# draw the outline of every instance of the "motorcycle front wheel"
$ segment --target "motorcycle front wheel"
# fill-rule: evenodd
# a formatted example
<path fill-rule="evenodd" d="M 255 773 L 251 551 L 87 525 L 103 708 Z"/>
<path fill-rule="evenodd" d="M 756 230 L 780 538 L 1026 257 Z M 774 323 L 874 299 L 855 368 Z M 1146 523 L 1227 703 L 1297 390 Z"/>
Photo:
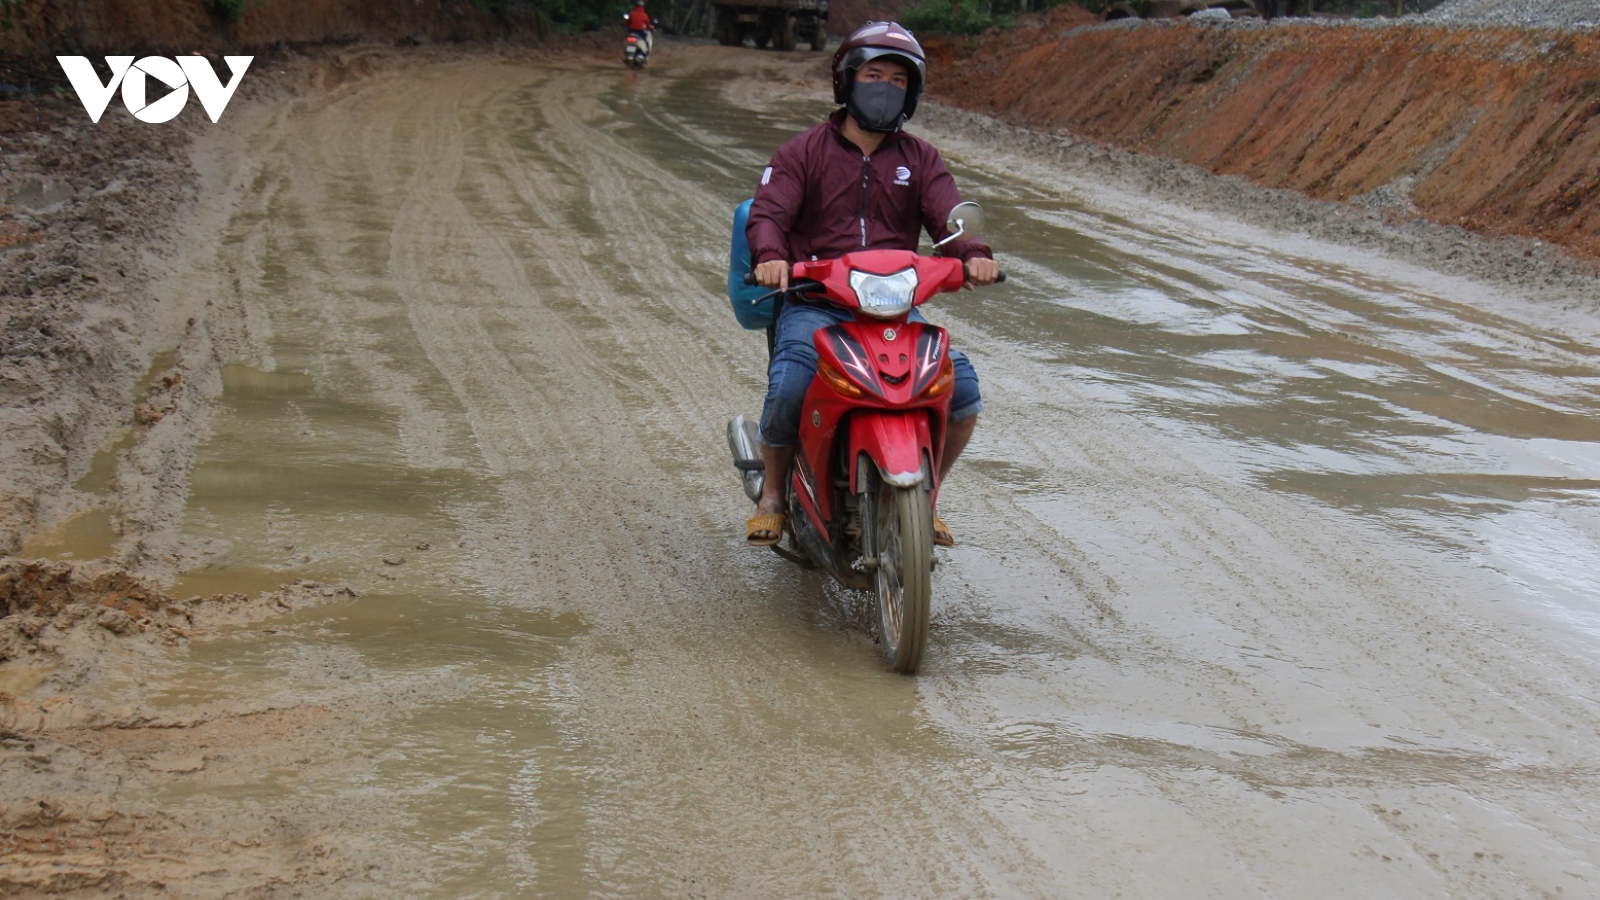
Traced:
<path fill-rule="evenodd" d="M 930 494 L 920 487 L 898 488 L 873 477 L 874 484 L 862 499 L 869 508 L 863 511 L 869 524 L 866 552 L 875 557 L 874 585 L 879 618 L 881 648 L 888 666 L 898 673 L 915 674 L 926 648 L 931 606 L 932 538 L 932 516 Z"/>

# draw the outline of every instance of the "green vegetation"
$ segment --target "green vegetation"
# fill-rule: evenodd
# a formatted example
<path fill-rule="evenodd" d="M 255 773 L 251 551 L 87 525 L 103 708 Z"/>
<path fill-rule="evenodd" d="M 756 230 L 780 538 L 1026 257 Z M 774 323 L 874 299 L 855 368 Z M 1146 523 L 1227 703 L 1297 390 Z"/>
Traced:
<path fill-rule="evenodd" d="M 14 23 L 13 18 L 16 10 L 20 8 L 24 0 L 0 0 L 0 31 L 10 31 Z"/>
<path fill-rule="evenodd" d="M 1064 0 L 919 0 L 900 14 L 899 21 L 912 32 L 951 35 L 974 35 L 993 27 L 1009 27 L 1017 14 L 1040 12 L 1061 4 Z M 1079 4 L 1096 10 L 1104 5 L 1104 0 L 1078 0 Z"/>
<path fill-rule="evenodd" d="M 951 35 L 974 35 L 993 27 L 1008 27 L 1013 24 L 1017 14 L 1039 12 L 1069 1 L 1094 13 L 1102 13 L 1119 2 L 1137 9 L 1144 8 L 1144 0 L 918 0 L 901 13 L 899 21 L 914 32 Z M 1263 16 L 1296 16 L 1319 15 L 1363 18 L 1381 16 L 1395 16 L 1423 12 L 1437 6 L 1442 0 L 1254 0 Z"/>
<path fill-rule="evenodd" d="M 1381 16 L 1396 16 L 1427 11 L 1438 5 L 1441 0 L 1307 0 L 1308 12 L 1312 12 L 1366 18 Z"/>
<path fill-rule="evenodd" d="M 500 17 L 507 17 L 515 12 L 530 13 L 550 23 L 559 31 L 572 33 L 598 30 L 618 22 L 632 3 L 596 3 L 591 0 L 474 0 L 474 4 Z"/>
<path fill-rule="evenodd" d="M 244 13 L 247 0 L 205 0 L 205 5 L 214 17 L 226 22 L 237 22 L 241 20 Z"/>
<path fill-rule="evenodd" d="M 991 5 L 977 0 L 920 0 L 900 13 L 899 22 L 915 34 L 972 35 L 980 33 L 997 24 L 1002 24 L 986 7 Z"/>
<path fill-rule="evenodd" d="M 500 16 L 508 17 L 514 14 L 533 15 L 552 25 L 557 31 L 569 33 L 603 30 L 620 30 L 624 15 L 633 7 L 633 0 L 472 0 L 475 4 Z M 714 17 L 710 0 L 646 0 L 646 7 L 664 33 L 710 36 Z"/>

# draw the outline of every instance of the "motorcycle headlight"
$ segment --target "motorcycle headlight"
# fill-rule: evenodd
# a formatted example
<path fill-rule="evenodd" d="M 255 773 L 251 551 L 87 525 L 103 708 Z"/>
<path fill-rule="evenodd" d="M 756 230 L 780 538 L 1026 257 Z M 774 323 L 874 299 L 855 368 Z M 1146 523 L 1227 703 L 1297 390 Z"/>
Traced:
<path fill-rule="evenodd" d="M 862 312 L 878 318 L 894 318 L 904 314 L 911 309 L 918 280 L 915 269 L 908 268 L 890 275 L 878 275 L 854 270 L 850 274 L 850 285 L 856 294 Z"/>

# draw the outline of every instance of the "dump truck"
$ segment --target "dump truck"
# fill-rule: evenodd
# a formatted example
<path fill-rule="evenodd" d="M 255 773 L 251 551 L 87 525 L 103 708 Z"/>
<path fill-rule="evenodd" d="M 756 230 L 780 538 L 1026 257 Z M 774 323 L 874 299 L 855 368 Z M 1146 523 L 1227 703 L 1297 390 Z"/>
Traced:
<path fill-rule="evenodd" d="M 758 49 L 773 46 L 780 50 L 794 50 L 803 40 L 814 50 L 822 50 L 826 46 L 829 0 L 739 0 L 732 2 L 717 1 L 712 3 L 715 11 L 714 37 L 724 46 L 737 46 L 750 39 Z"/>

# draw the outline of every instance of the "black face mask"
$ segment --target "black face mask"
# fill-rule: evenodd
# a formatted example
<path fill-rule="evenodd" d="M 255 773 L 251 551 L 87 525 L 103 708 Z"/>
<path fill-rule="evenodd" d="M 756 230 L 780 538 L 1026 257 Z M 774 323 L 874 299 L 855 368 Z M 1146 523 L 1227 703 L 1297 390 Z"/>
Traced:
<path fill-rule="evenodd" d="M 858 82 L 853 85 L 847 105 L 848 112 L 864 130 L 877 133 L 892 133 L 899 130 L 904 120 L 903 112 L 907 95 L 906 90 L 886 81 L 874 82 Z"/>

